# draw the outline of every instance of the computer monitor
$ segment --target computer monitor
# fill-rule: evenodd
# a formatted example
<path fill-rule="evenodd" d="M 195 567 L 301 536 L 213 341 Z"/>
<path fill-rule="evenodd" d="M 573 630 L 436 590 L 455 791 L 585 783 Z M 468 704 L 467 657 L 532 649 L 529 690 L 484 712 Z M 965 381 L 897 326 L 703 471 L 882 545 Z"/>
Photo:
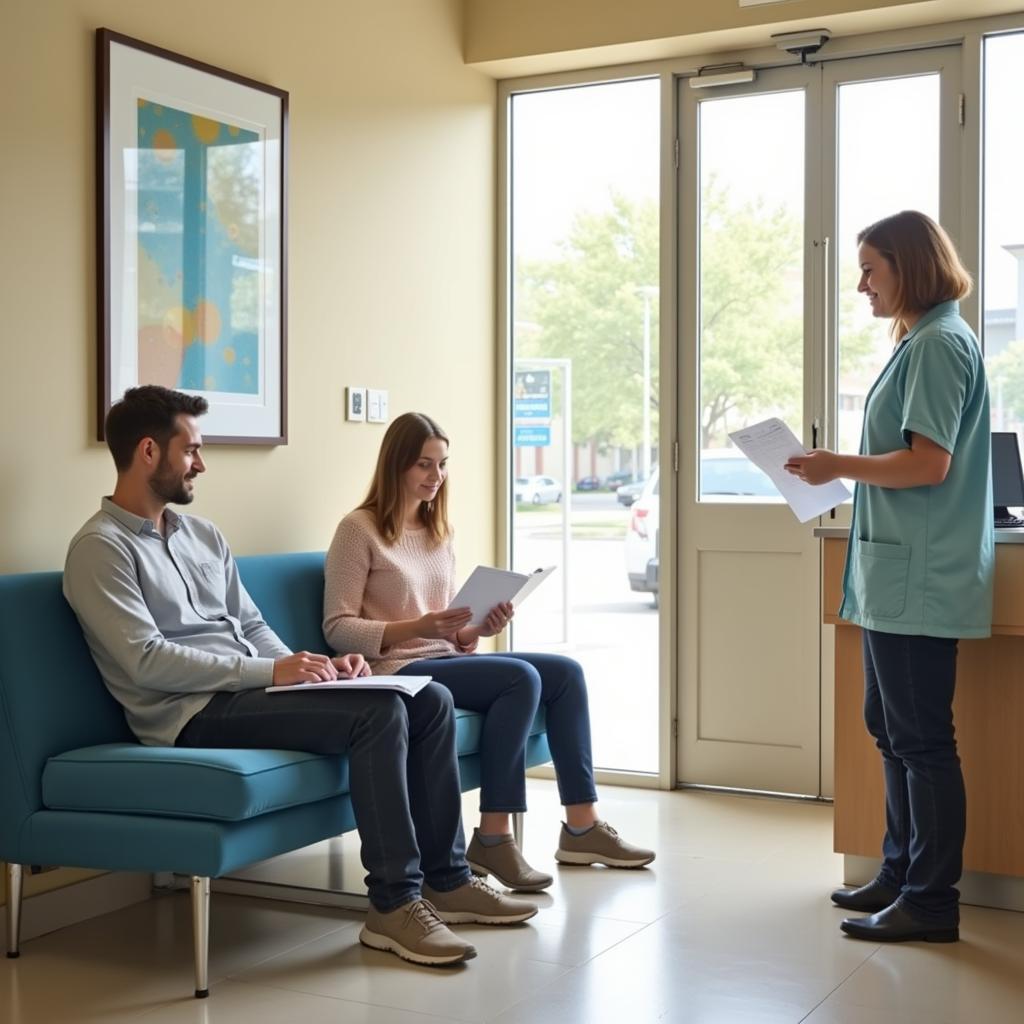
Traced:
<path fill-rule="evenodd" d="M 991 436 L 992 470 L 994 514 L 997 524 L 1003 523 L 1008 526 L 1023 525 L 1022 521 L 1010 522 L 1016 518 L 1009 513 L 1008 508 L 1024 506 L 1024 472 L 1022 468 L 1017 435 L 1012 432 L 993 432 Z"/>

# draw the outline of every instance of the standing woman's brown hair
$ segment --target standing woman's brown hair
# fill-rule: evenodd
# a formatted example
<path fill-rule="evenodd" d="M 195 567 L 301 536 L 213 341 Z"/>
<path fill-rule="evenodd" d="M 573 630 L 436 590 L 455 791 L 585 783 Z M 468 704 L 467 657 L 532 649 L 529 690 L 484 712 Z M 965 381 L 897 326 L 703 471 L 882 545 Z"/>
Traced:
<path fill-rule="evenodd" d="M 437 423 L 423 413 L 405 413 L 395 419 L 387 429 L 380 448 L 375 473 L 366 497 L 359 507 L 370 511 L 374 516 L 378 530 L 387 543 L 392 544 L 400 538 L 403 528 L 403 517 L 406 500 L 402 476 L 419 460 L 425 441 L 438 439 L 449 445 L 449 439 Z M 418 514 L 434 541 L 441 542 L 449 536 L 447 512 L 447 480 L 441 485 L 433 501 L 420 503 Z"/>
<path fill-rule="evenodd" d="M 902 338 L 909 329 L 908 318 L 925 312 L 942 302 L 964 298 L 971 292 L 973 281 L 962 263 L 953 243 L 943 228 L 926 215 L 917 211 L 902 211 L 874 223 L 857 234 L 857 243 L 869 245 L 889 262 L 898 279 L 898 292 L 890 330 L 894 341 Z"/>

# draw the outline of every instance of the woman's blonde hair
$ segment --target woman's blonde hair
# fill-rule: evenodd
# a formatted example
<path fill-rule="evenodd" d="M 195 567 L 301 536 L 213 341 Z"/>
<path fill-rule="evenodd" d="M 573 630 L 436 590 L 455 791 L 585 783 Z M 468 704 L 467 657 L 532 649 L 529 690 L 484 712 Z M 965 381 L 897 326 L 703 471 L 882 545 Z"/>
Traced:
<path fill-rule="evenodd" d="M 894 269 L 897 280 L 896 308 L 890 330 L 894 340 L 898 340 L 909 331 L 908 320 L 915 314 L 920 315 L 941 302 L 963 298 L 970 294 L 973 282 L 970 275 L 962 263 L 952 241 L 942 227 L 926 215 L 917 211 L 905 210 L 880 220 L 861 231 L 857 237 L 858 245 L 867 244 L 879 252 Z"/>
<path fill-rule="evenodd" d="M 381 444 L 374 476 L 366 497 L 359 507 L 372 513 L 381 536 L 389 544 L 396 542 L 403 533 L 405 503 L 404 474 L 419 460 L 425 441 L 438 439 L 448 444 L 449 439 L 435 421 L 422 413 L 405 413 L 395 419 L 388 428 Z M 449 526 L 447 516 L 447 480 L 444 480 L 432 502 L 420 502 L 418 516 L 434 541 L 438 544 L 449 536 Z"/>

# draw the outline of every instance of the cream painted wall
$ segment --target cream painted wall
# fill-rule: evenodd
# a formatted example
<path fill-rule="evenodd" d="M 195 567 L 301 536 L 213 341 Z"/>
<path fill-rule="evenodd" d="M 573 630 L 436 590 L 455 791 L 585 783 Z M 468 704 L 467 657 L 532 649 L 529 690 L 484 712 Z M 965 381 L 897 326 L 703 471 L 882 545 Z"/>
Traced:
<path fill-rule="evenodd" d="M 1021 10 L 1021 0 L 790 0 L 753 7 L 740 7 L 737 0 L 588 0 L 466 0 L 464 51 L 467 62 L 501 78 L 668 58 L 713 54 L 769 44 L 771 33 L 825 26 L 836 35 L 849 35 L 1001 14 Z"/>
<path fill-rule="evenodd" d="M 462 566 L 495 558 L 495 83 L 461 61 L 461 0 L 179 0 L 174 4 L 119 0 L 2 0 L 0 22 L 5 54 L 0 66 L 0 231 L 0 367 L 0 437 L 0 573 L 60 568 L 68 539 L 113 485 L 107 449 L 94 441 L 95 389 L 93 31 L 101 25 L 282 88 L 290 92 L 289 361 L 289 445 L 278 448 L 212 447 L 192 511 L 216 520 L 237 553 L 324 549 L 339 517 L 361 499 L 384 428 L 343 422 L 345 384 L 388 388 L 392 415 L 414 408 L 435 414 L 453 438 L 453 508 Z M 32 891 L 80 877 L 59 871 L 32 880 Z"/>
<path fill-rule="evenodd" d="M 492 558 L 495 545 L 495 376 L 494 327 L 495 84 L 462 64 L 459 0 L 217 0 L 180 0 L 175 5 L 114 0 L 4 0 L 0 33 L 8 44 L 0 72 L 5 138 L 0 166 L 4 244 L 0 249 L 3 455 L 0 461 L 0 572 L 60 567 L 67 540 L 112 485 L 112 467 L 105 449 L 94 441 L 95 393 L 93 30 L 103 25 L 290 91 L 289 362 L 289 445 L 278 448 L 213 447 L 192 510 L 218 521 L 237 553 L 324 548 L 340 515 L 356 503 L 366 487 L 383 427 L 342 421 L 345 384 L 388 388 L 392 415 L 415 408 L 436 414 L 453 438 L 454 509 L 463 563 Z"/>
<path fill-rule="evenodd" d="M 736 0 L 718 0 L 712 3 L 681 0 L 634 0 L 626 5 L 619 0 L 466 0 L 466 58 L 470 62 L 556 51 L 563 51 L 710 32 L 846 13 L 863 9 L 903 6 L 928 0 L 794 0 L 741 8 Z"/>

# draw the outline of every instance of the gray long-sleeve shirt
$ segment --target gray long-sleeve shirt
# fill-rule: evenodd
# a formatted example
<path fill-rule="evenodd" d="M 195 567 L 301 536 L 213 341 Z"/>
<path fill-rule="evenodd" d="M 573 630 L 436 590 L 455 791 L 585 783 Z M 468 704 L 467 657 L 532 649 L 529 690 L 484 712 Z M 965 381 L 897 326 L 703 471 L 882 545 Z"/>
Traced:
<path fill-rule="evenodd" d="M 218 692 L 264 687 L 272 684 L 274 660 L 291 653 L 264 621 L 244 587 L 225 539 L 210 521 L 165 510 L 166 538 L 151 521 L 132 514 L 104 497 L 100 511 L 90 518 L 69 544 L 63 580 L 64 595 L 78 617 L 93 658 L 109 690 L 123 706 L 129 726 L 144 745 L 173 745 L 183 726 Z"/>

